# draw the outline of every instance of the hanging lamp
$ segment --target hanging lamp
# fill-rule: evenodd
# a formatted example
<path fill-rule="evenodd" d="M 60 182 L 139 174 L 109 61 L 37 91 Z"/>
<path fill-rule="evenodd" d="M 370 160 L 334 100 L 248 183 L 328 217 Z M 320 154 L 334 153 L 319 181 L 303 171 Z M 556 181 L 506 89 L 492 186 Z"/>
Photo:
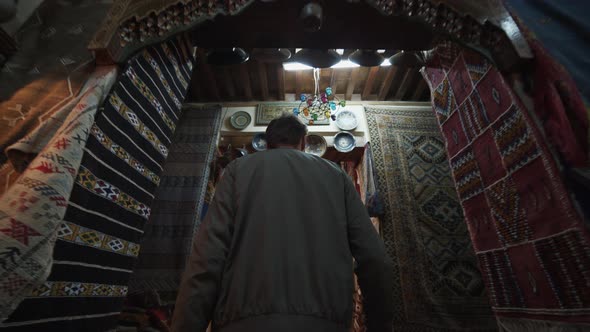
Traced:
<path fill-rule="evenodd" d="M 358 49 L 349 55 L 348 60 L 352 62 L 361 66 L 368 67 L 379 66 L 383 63 L 384 59 L 383 55 L 377 52 L 377 50 L 367 49 Z"/>
<path fill-rule="evenodd" d="M 327 68 L 332 66 L 336 64 L 341 61 L 341 56 L 333 49 L 320 50 L 318 49 L 303 49 L 298 52 L 294 55 L 294 60 L 300 63 L 316 68 Z"/>
<path fill-rule="evenodd" d="M 252 57 L 261 62 L 283 62 L 291 58 L 291 51 L 286 48 L 257 48 L 252 51 Z"/>
<path fill-rule="evenodd" d="M 299 106 L 293 109 L 293 114 L 301 118 L 305 123 L 310 125 L 319 124 L 329 124 L 331 120 L 335 120 L 335 116 L 341 107 L 346 107 L 346 101 L 336 97 L 331 87 L 327 87 L 324 92 L 320 92 L 319 84 L 320 76 L 320 68 L 313 68 L 314 84 L 314 93 L 309 95 L 303 94 L 300 95 L 300 102 Z"/>
<path fill-rule="evenodd" d="M 423 65 L 423 60 L 418 56 L 417 52 L 411 51 L 407 52 L 401 51 L 389 58 L 391 65 L 395 65 L 405 67 L 415 67 Z"/>
<path fill-rule="evenodd" d="M 320 30 L 322 25 L 323 17 L 323 7 L 318 3 L 313 1 L 306 4 L 302 9 L 300 15 L 301 24 L 303 25 L 303 29 L 308 32 L 314 32 Z"/>
<path fill-rule="evenodd" d="M 214 65 L 229 65 L 240 64 L 245 62 L 249 60 L 249 55 L 246 51 L 241 48 L 233 47 L 235 48 L 222 48 L 212 49 L 207 52 L 206 57 L 207 63 Z"/>

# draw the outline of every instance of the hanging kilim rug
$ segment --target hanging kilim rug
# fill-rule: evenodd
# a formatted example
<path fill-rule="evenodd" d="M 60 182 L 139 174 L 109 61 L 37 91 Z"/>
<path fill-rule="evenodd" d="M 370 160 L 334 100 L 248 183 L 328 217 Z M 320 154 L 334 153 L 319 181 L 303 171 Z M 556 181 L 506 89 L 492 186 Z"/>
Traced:
<path fill-rule="evenodd" d="M 213 158 L 216 144 L 216 135 L 221 123 L 221 105 L 211 105 L 200 107 L 190 107 L 186 109 L 178 125 L 165 163 L 159 187 L 156 191 L 149 220 L 146 226 L 138 259 L 129 286 L 129 295 L 154 291 L 158 293 L 164 303 L 174 303 L 182 274 L 191 251 L 193 238 L 198 225 L 209 173 L 209 165 Z"/>
<path fill-rule="evenodd" d="M 374 158 L 378 190 L 384 202 L 384 216 L 382 220 L 382 234 L 387 251 L 393 260 L 396 272 L 393 295 L 397 306 L 394 321 L 394 331 L 495 331 L 497 327 L 481 277 L 450 171 L 444 143 L 435 117 L 430 107 L 367 107 L 366 111 Z"/>
<path fill-rule="evenodd" d="M 550 148 L 555 142 L 541 130 L 535 110 L 528 111 L 498 69 L 482 55 L 456 44 L 446 43 L 438 46 L 422 72 L 431 90 L 433 109 L 445 137 L 452 170 L 472 241 L 494 312 L 502 328 L 511 331 L 590 331 L 590 233 L 584 220 L 572 201 L 561 171 L 555 162 Z M 552 112 L 558 112 L 555 100 L 545 99 L 541 106 Z"/>

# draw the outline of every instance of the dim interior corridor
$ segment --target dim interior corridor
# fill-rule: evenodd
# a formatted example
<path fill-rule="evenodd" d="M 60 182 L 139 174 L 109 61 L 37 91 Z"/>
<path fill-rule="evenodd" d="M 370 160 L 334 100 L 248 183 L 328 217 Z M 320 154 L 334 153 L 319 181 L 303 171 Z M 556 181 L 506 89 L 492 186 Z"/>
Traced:
<path fill-rule="evenodd" d="M 392 263 L 393 331 L 578 331 L 590 328 L 590 236 L 588 232 L 589 138 L 587 43 L 582 42 L 589 29 L 580 16 L 589 6 L 545 0 L 536 4 L 520 1 L 374 0 L 254 1 L 250 0 L 114 1 L 0 0 L 0 295 L 1 331 L 170 331 L 182 275 L 187 266 L 197 232 L 208 213 L 228 164 L 267 152 L 265 132 L 271 120 L 285 114 L 294 115 L 308 127 L 304 152 L 329 160 L 350 178 Z M 349 331 L 367 331 L 367 304 L 355 275 Z M 212 316 L 213 331 L 225 327 Z"/>

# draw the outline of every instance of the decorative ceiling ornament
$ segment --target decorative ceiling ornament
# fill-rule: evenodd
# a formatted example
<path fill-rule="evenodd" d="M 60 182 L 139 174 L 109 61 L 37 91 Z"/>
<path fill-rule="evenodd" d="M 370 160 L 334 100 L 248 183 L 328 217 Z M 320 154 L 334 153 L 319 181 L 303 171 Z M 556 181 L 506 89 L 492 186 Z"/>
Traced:
<path fill-rule="evenodd" d="M 329 124 L 331 120 L 335 121 L 336 115 L 340 110 L 340 108 L 346 106 L 346 101 L 338 99 L 333 92 L 331 87 L 327 87 L 324 92 L 320 92 L 319 88 L 320 68 L 314 68 L 314 76 L 315 90 L 313 95 L 301 94 L 299 106 L 293 109 L 293 114 L 302 119 L 306 124 L 313 125 L 325 125 Z"/>
<path fill-rule="evenodd" d="M 297 62 L 310 66 L 314 68 L 327 68 L 332 66 L 336 64 L 341 61 L 341 56 L 335 50 L 331 49 L 322 50 L 316 49 L 303 49 L 295 54 L 294 59 Z"/>
<path fill-rule="evenodd" d="M 240 64 L 245 62 L 249 60 L 249 55 L 246 51 L 241 48 L 220 48 L 218 49 L 211 49 L 206 55 L 206 59 L 208 64 L 215 65 L 229 65 Z"/>
<path fill-rule="evenodd" d="M 254 0 L 229 0 L 225 1 L 207 0 L 186 0 L 167 5 L 167 2 L 152 0 L 139 1 L 129 0 L 117 0 L 113 5 L 107 19 L 89 46 L 90 49 L 99 49 L 111 43 L 110 37 L 112 30 L 116 29 L 115 35 L 121 48 L 132 45 L 145 43 L 154 40 L 158 40 L 187 29 L 193 25 L 212 18 L 219 14 L 233 15 L 238 13 L 250 4 Z"/>
<path fill-rule="evenodd" d="M 361 66 L 368 67 L 379 66 L 383 63 L 384 59 L 383 55 L 380 54 L 375 50 L 358 49 L 349 55 L 348 60 L 352 62 Z"/>

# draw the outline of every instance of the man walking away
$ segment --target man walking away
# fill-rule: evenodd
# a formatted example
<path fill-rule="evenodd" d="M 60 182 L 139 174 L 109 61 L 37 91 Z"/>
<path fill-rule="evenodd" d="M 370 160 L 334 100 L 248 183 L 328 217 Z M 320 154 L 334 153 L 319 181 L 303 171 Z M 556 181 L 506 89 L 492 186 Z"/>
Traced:
<path fill-rule="evenodd" d="M 207 216 L 198 231 L 177 299 L 172 328 L 176 332 L 204 332 L 211 321 L 214 331 L 225 332 L 345 332 L 350 328 L 352 313 L 353 275 L 352 257 L 356 258 L 357 266 L 356 271 L 363 296 L 369 332 L 392 332 L 392 271 L 382 243 L 349 177 L 335 164 L 319 157 L 302 152 L 307 128 L 295 116 L 285 116 L 272 121 L 266 131 L 269 150 L 237 159 L 228 165 L 218 186 Z"/>

